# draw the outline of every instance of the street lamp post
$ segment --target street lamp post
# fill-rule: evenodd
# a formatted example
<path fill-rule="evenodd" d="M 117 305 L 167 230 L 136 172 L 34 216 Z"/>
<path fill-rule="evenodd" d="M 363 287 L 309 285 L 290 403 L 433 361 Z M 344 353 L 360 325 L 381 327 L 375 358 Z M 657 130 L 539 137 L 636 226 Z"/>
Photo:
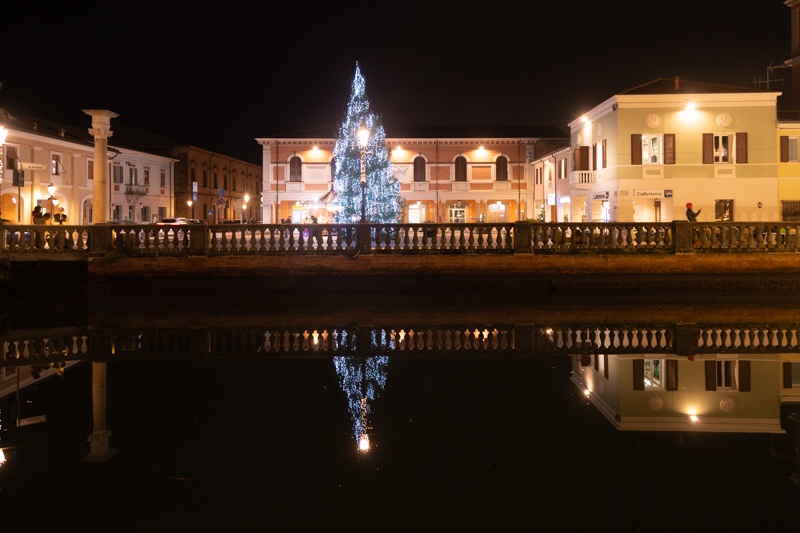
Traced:
<path fill-rule="evenodd" d="M 244 222 L 249 222 L 250 218 L 249 216 L 248 207 L 250 198 L 249 194 L 245 194 L 243 198 L 243 214 Z"/>
<path fill-rule="evenodd" d="M 4 145 L 8 132 L 6 128 L 0 125 L 0 220 L 2 217 L 2 187 L 4 171 Z"/>
<path fill-rule="evenodd" d="M 361 160 L 361 174 L 360 178 L 361 188 L 361 218 L 360 222 L 363 223 L 367 222 L 365 213 L 366 195 L 366 156 L 368 152 L 366 150 L 369 139 L 370 132 L 366 127 L 362 126 L 358 132 Z"/>
<path fill-rule="evenodd" d="M 187 214 L 190 216 L 188 217 L 194 219 L 193 201 L 191 199 L 187 201 L 187 207 L 188 205 Z"/>
<path fill-rule="evenodd" d="M 54 194 L 56 190 L 56 186 L 51 182 L 47 187 L 47 190 L 49 194 L 49 201 L 50 207 L 49 211 L 50 217 L 50 224 L 52 225 L 53 208 L 55 204 L 56 206 L 58 201 L 54 199 Z"/>

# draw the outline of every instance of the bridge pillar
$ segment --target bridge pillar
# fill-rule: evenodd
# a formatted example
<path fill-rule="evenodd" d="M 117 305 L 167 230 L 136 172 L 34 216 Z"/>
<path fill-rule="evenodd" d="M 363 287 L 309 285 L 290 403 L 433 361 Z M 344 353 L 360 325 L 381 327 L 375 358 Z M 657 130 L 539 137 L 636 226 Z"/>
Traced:
<path fill-rule="evenodd" d="M 673 221 L 674 229 L 674 244 L 676 253 L 693 253 L 693 225 L 687 221 Z"/>
<path fill-rule="evenodd" d="M 523 221 L 514 222 L 514 254 L 529 254 L 533 253 L 531 241 L 531 227 L 530 223 Z"/>

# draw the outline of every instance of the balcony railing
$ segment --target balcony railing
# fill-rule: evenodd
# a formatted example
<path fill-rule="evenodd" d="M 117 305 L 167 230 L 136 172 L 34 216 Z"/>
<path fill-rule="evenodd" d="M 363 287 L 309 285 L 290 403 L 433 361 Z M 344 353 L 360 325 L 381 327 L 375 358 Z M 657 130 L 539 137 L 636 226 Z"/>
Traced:
<path fill-rule="evenodd" d="M 695 223 L 675 221 L 659 223 L 529 223 L 373 224 L 233 224 L 218 225 L 194 224 L 170 226 L 147 224 L 49 225 L 0 225 L 0 250 L 13 260 L 86 260 L 89 256 L 116 253 L 128 256 L 189 255 L 207 256 L 296 254 L 325 255 L 391 254 L 494 254 L 661 253 L 798 252 L 798 230 L 800 222 L 729 222 Z"/>
<path fill-rule="evenodd" d="M 570 173 L 570 185 L 578 187 L 592 185 L 595 181 L 595 173 L 592 171 L 574 171 Z"/>

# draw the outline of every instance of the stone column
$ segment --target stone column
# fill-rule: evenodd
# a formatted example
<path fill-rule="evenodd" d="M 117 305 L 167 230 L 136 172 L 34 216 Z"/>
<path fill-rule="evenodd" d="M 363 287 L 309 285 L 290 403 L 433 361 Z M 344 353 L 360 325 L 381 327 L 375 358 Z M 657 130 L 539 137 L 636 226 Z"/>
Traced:
<path fill-rule="evenodd" d="M 92 362 L 92 388 L 93 410 L 93 433 L 86 439 L 90 444 L 90 453 L 83 458 L 82 462 L 103 462 L 108 460 L 117 451 L 109 447 L 109 438 L 112 432 L 106 428 L 106 362 L 97 363 Z"/>
<path fill-rule="evenodd" d="M 113 133 L 110 128 L 110 120 L 117 117 L 117 114 L 107 110 L 82 110 L 92 117 L 92 127 L 88 131 L 94 138 L 95 145 L 94 150 L 94 165 L 92 219 L 93 224 L 104 223 L 110 220 L 110 187 L 108 177 L 107 139 L 111 137 Z"/>

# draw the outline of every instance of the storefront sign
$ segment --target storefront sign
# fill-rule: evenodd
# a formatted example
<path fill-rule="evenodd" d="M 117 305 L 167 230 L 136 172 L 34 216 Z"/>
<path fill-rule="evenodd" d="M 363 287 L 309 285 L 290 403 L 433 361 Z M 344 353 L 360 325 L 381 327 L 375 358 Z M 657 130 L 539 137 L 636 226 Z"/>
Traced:
<path fill-rule="evenodd" d="M 609 196 L 608 190 L 604 192 L 594 193 L 592 199 L 595 200 L 608 200 Z"/>
<path fill-rule="evenodd" d="M 662 198 L 671 197 L 671 191 L 663 190 L 634 190 L 634 198 Z M 665 195 L 669 191 L 669 196 Z"/>

